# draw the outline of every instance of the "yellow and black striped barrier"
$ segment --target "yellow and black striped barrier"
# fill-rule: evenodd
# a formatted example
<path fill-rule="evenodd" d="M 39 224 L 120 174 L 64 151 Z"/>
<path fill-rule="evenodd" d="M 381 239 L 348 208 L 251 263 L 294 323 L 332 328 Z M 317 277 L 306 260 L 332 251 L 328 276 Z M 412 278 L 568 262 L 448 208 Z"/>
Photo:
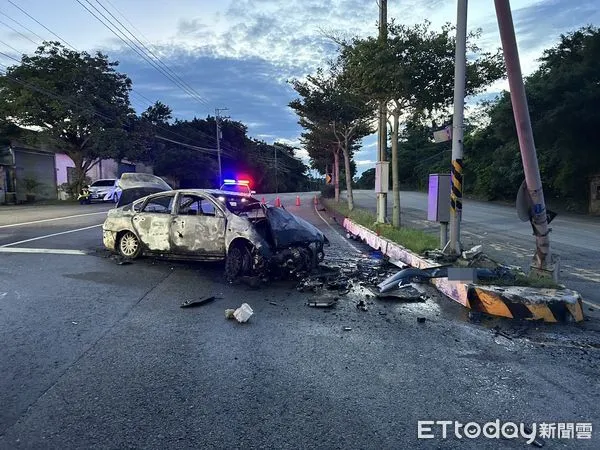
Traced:
<path fill-rule="evenodd" d="M 502 287 L 469 285 L 467 292 L 467 307 L 473 310 L 497 316 L 526 320 L 540 320 L 546 322 L 579 322 L 584 319 L 582 302 L 580 296 L 576 292 L 568 290 L 544 289 L 538 289 L 522 287 Z"/>
<path fill-rule="evenodd" d="M 459 213 L 462 212 L 462 203 L 463 181 L 463 159 L 457 159 L 452 161 L 451 179 L 452 183 L 451 196 L 451 213 L 455 214 L 457 210 Z"/>

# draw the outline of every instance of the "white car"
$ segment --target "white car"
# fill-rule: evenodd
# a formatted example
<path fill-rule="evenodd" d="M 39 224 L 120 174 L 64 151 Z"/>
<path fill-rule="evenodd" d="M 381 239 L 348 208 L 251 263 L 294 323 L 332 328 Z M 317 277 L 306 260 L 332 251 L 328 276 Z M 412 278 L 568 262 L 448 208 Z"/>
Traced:
<path fill-rule="evenodd" d="M 95 181 L 91 183 L 89 187 L 90 197 L 90 201 L 106 201 L 106 196 L 113 190 L 115 179 L 101 179 Z"/>
<path fill-rule="evenodd" d="M 142 197 L 153 193 L 171 190 L 173 189 L 161 178 L 152 174 L 142 173 L 123 173 L 119 179 L 115 180 L 112 190 L 106 196 L 104 200 L 113 201 L 117 207 L 130 203 L 135 200 Z"/>

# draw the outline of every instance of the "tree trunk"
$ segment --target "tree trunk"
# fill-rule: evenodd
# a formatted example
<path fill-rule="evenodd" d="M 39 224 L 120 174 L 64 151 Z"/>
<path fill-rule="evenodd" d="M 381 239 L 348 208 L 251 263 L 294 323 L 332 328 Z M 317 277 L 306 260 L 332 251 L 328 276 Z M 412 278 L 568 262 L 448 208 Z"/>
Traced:
<path fill-rule="evenodd" d="M 335 197 L 335 201 L 338 202 L 340 201 L 340 195 L 339 176 L 340 172 L 339 163 L 339 148 L 334 151 L 334 183 Z"/>
<path fill-rule="evenodd" d="M 348 139 L 345 139 L 343 148 L 342 148 L 344 159 L 346 180 L 347 196 L 348 207 L 351 212 L 354 207 L 353 197 L 352 182 L 352 177 L 350 164 L 350 160 L 348 146 Z"/>
<path fill-rule="evenodd" d="M 400 185 L 399 174 L 398 159 L 399 117 L 400 113 L 398 109 L 396 109 L 393 114 L 392 139 L 392 159 L 391 163 L 392 167 L 392 189 L 393 199 L 392 222 L 393 226 L 400 227 L 401 223 L 400 218 Z"/>

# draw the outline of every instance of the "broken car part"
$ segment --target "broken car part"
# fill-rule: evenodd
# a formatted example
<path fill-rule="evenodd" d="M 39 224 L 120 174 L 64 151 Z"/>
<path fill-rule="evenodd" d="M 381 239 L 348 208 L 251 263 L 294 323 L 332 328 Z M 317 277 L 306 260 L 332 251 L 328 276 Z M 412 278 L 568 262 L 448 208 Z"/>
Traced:
<path fill-rule="evenodd" d="M 208 296 L 210 297 L 206 297 L 196 300 L 190 300 L 186 301 L 180 305 L 181 308 L 185 308 L 199 306 L 209 303 L 215 300 L 218 297 L 212 296 Z"/>

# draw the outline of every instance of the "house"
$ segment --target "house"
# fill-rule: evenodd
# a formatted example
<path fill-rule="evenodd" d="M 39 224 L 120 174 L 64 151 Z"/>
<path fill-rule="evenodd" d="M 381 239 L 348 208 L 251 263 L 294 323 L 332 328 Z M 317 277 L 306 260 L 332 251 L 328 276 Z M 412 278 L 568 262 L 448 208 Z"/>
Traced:
<path fill-rule="evenodd" d="M 27 201 L 29 196 L 35 195 L 35 199 L 57 199 L 57 186 L 55 160 L 55 152 L 46 148 L 37 148 L 15 141 L 7 148 L 3 149 L 0 159 L 0 203 L 21 203 Z"/>
<path fill-rule="evenodd" d="M 11 145 L 0 149 L 0 204 L 8 203 L 13 204 L 42 199 L 67 199 L 68 197 L 61 185 L 73 182 L 75 163 L 66 154 L 57 152 L 47 147 L 33 147 L 21 142 L 11 141 Z M 87 175 L 91 181 L 104 178 L 116 178 L 126 172 L 138 172 L 153 173 L 152 168 L 143 164 L 126 161 L 120 162 L 108 159 L 99 162 L 88 171 Z"/>

